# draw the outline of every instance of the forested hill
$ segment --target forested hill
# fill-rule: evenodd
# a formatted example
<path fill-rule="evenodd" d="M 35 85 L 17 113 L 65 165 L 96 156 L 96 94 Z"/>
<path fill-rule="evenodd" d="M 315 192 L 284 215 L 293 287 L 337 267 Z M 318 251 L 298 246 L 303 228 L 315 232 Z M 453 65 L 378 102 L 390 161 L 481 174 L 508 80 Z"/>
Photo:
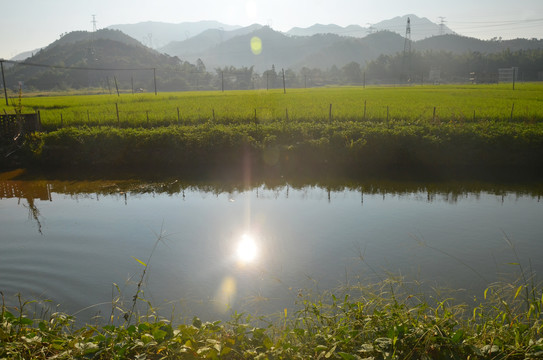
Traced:
<path fill-rule="evenodd" d="M 359 38 L 334 34 L 317 34 L 310 36 L 289 36 L 265 26 L 234 36 L 229 32 L 203 33 L 199 36 L 184 41 L 173 43 L 162 49 L 171 55 L 175 55 L 191 63 L 200 58 L 208 68 L 214 68 L 230 66 L 241 67 L 254 67 L 255 71 L 262 72 L 271 68 L 272 64 L 277 68 L 298 70 L 304 67 L 325 70 L 333 66 L 341 67 L 351 62 L 356 62 L 362 65 L 382 55 L 391 55 L 404 50 L 405 38 L 397 33 L 383 30 Z M 512 40 L 483 40 L 452 34 L 435 36 L 411 42 L 412 51 L 443 51 L 458 54 L 477 52 L 485 54 L 493 54 L 508 50 L 513 51 L 543 48 L 543 40 L 516 39 Z M 262 51 L 258 54 L 253 54 L 249 45 L 252 37 L 258 37 L 262 43 Z"/>
<path fill-rule="evenodd" d="M 188 71 L 197 71 L 189 64 L 183 63 L 179 58 L 166 55 L 151 49 L 119 31 L 105 29 L 93 33 L 78 31 L 67 34 L 58 40 L 26 59 L 23 63 L 46 65 L 50 65 L 55 67 L 24 65 L 20 64 L 10 67 L 6 74 L 8 87 L 14 88 L 20 81 L 27 88 L 47 89 L 54 88 L 60 89 L 90 87 L 103 87 L 107 77 L 116 77 L 119 81 L 135 79 L 137 84 L 144 83 L 147 88 L 152 80 L 152 72 L 148 70 L 135 71 L 107 71 L 72 69 L 76 68 L 107 69 L 151 69 L 156 68 L 161 70 L 174 67 L 181 70 L 185 66 L 191 67 Z"/>
<path fill-rule="evenodd" d="M 543 49 L 543 39 L 523 39 L 501 40 L 497 39 L 491 40 L 484 40 L 452 34 L 445 34 L 447 35 L 436 36 L 428 38 L 415 42 L 413 48 L 418 51 L 424 51 L 428 50 L 435 51 L 443 51 L 452 52 L 458 54 L 470 52 L 477 52 L 487 54 L 499 53 L 505 50 L 513 51 L 539 49 Z"/>

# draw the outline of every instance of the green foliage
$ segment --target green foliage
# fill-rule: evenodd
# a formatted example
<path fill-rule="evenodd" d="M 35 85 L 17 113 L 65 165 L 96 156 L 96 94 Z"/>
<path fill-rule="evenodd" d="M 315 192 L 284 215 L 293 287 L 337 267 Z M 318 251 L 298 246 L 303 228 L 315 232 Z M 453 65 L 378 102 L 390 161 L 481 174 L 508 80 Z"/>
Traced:
<path fill-rule="evenodd" d="M 290 91 L 286 95 L 279 91 L 208 92 L 153 95 L 23 98 L 24 106 L 40 110 L 43 128 L 48 132 L 34 134 L 26 144 L 25 153 L 39 166 L 151 166 L 185 169 L 192 168 L 236 168 L 247 159 L 256 167 L 277 167 L 283 170 L 305 168 L 357 172 L 372 170 L 401 169 L 414 172 L 479 171 L 507 172 L 512 169 L 528 170 L 535 173 L 542 171 L 543 143 L 543 115 L 540 104 L 541 84 L 522 84 L 516 91 L 504 86 L 489 86 L 377 88 L 339 88 Z"/>
<path fill-rule="evenodd" d="M 0 358 L 19 359 L 46 359 L 50 358 L 75 359 L 87 358 L 100 359 L 168 359 L 172 358 L 195 359 L 426 359 L 537 359 L 543 356 L 542 294 L 541 288 L 530 283 L 521 283 L 520 288 L 529 287 L 530 298 L 519 298 L 518 284 L 495 284 L 484 292 L 483 300 L 475 300 L 474 306 L 456 305 L 452 299 L 425 299 L 425 294 L 405 292 L 405 283 L 397 279 L 388 279 L 372 286 L 359 284 L 340 291 L 341 295 L 323 293 L 316 299 L 302 293 L 298 295 L 297 310 L 287 317 L 287 310 L 275 320 L 233 312 L 229 321 L 203 322 L 195 316 L 191 322 L 177 325 L 156 316 L 152 311 L 132 325 L 122 320 L 117 324 L 74 326 L 74 318 L 61 313 L 53 313 L 47 318 L 27 318 L 26 303 L 19 298 L 20 305 L 12 309 L 2 304 L 0 316 Z"/>

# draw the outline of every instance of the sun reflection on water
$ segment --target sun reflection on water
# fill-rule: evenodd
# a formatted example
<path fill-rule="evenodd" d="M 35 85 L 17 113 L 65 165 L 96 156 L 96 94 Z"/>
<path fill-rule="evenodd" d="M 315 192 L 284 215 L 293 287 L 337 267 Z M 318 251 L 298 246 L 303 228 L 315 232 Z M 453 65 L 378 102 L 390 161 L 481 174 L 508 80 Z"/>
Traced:
<path fill-rule="evenodd" d="M 253 263 L 257 259 L 258 255 L 258 247 L 256 242 L 253 237 L 245 233 L 241 238 L 237 245 L 236 252 L 236 257 L 239 263 L 244 264 Z"/>

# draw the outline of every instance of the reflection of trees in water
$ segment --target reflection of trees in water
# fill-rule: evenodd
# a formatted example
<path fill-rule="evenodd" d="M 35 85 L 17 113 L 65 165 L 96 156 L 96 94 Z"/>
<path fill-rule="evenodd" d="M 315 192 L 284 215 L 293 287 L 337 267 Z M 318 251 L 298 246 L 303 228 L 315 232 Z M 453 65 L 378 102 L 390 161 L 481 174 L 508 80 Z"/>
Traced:
<path fill-rule="evenodd" d="M 21 199 L 25 199 L 28 203 L 22 205 L 29 210 L 29 219 L 35 221 L 38 227 L 38 232 L 43 235 L 42 224 L 40 218 L 41 214 L 36 204 L 36 200 L 46 200 L 51 201 L 50 191 L 50 187 L 48 183 L 43 181 L 0 181 L 0 199 L 5 198 L 18 198 L 20 203 Z"/>
<path fill-rule="evenodd" d="M 36 205 L 35 206 L 34 198 L 32 197 L 26 197 L 28 204 L 27 206 L 23 205 L 24 206 L 28 208 L 29 210 L 29 219 L 36 221 L 38 228 L 38 232 L 42 235 L 43 235 L 41 222 L 39 218 L 40 216 L 40 212 Z"/>

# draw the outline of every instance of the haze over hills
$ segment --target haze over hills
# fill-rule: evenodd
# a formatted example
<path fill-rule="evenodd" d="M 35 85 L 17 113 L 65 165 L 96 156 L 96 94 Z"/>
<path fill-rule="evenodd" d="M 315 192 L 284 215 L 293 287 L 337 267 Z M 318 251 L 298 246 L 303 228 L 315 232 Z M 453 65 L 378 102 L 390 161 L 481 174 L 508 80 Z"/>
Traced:
<path fill-rule="evenodd" d="M 198 35 L 203 32 L 210 29 L 216 29 L 224 31 L 229 31 L 241 28 L 241 26 L 224 24 L 216 21 L 185 22 L 176 24 L 151 21 L 133 24 L 120 24 L 108 26 L 108 29 L 114 29 L 119 30 L 148 46 L 152 48 L 158 48 L 163 47 L 173 41 L 182 41 Z"/>
<path fill-rule="evenodd" d="M 428 37 L 445 34 L 451 34 L 455 32 L 445 25 L 436 24 L 425 18 L 421 18 L 412 14 L 408 15 L 400 16 L 374 24 L 368 24 L 368 27 L 363 27 L 359 25 L 351 25 L 343 27 L 333 24 L 326 25 L 316 24 L 307 28 L 303 28 L 295 27 L 287 32 L 288 35 L 305 36 L 311 36 L 317 34 L 327 34 L 327 33 L 360 38 L 364 37 L 374 32 L 386 30 L 394 32 L 404 36 L 406 33 L 407 19 L 410 18 L 411 35 L 411 39 L 415 41 L 423 39 Z"/>
<path fill-rule="evenodd" d="M 193 61 L 197 59 L 200 53 L 220 44 L 237 36 L 245 35 L 262 28 L 264 26 L 257 24 L 255 24 L 250 26 L 229 31 L 222 29 L 208 29 L 197 35 L 183 41 L 171 41 L 168 45 L 156 49 L 164 53 L 171 54 Z M 195 58 L 194 54 L 199 54 Z"/>
<path fill-rule="evenodd" d="M 13 84 L 22 81 L 31 86 L 44 88 L 50 82 L 61 88 L 95 86 L 107 76 L 105 72 L 97 75 L 97 81 L 64 67 L 95 68 L 139 68 L 156 69 L 162 89 L 212 88 L 216 88 L 216 80 L 211 80 L 212 74 L 220 74 L 225 70 L 243 77 L 235 86 L 242 88 L 250 83 L 252 75 L 259 76 L 274 67 L 277 74 L 283 69 L 298 73 L 310 70 L 337 71 L 355 63 L 359 73 L 369 63 L 388 56 L 401 56 L 406 40 L 400 33 L 389 30 L 374 31 L 362 37 L 341 35 L 342 30 L 361 34 L 363 28 L 355 26 L 344 28 L 334 25 L 316 26 L 303 30 L 310 35 L 294 35 L 277 31 L 267 26 L 256 24 L 247 27 L 230 30 L 218 29 L 208 29 L 186 40 L 172 42 L 158 50 L 152 49 L 119 30 L 103 29 L 95 32 L 77 31 L 66 34 L 46 47 L 32 54 L 26 61 L 33 64 L 54 65 L 62 70 L 16 65 L 11 68 L 8 76 Z M 528 39 L 502 40 L 481 40 L 452 34 L 430 36 L 411 42 L 411 49 L 422 55 L 428 52 L 441 53 L 445 57 L 451 57 L 457 54 L 494 54 L 509 51 L 543 49 L 543 40 Z M 250 47 L 252 38 L 258 38 L 262 46 L 256 51 Z M 537 66 L 531 64 L 532 77 L 536 76 Z M 511 59 L 499 65 L 503 67 L 511 66 Z M 125 83 L 131 80 L 130 75 L 124 78 Z M 427 27 L 428 31 L 435 31 L 436 27 Z M 406 17 L 398 17 L 399 21 Z"/>

